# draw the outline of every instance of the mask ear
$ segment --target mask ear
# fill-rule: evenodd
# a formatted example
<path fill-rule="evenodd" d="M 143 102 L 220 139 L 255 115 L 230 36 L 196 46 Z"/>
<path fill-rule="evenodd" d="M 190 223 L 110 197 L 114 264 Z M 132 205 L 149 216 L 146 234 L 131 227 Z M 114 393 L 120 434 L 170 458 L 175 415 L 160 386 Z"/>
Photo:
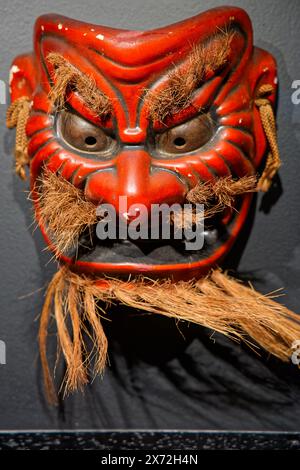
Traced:
<path fill-rule="evenodd" d="M 15 168 L 16 172 L 22 179 L 26 179 L 25 167 L 29 164 L 27 149 L 28 142 L 26 132 L 26 126 L 29 115 L 33 95 L 36 85 L 36 73 L 33 56 L 29 54 L 16 57 L 11 67 L 9 80 L 11 103 L 7 111 L 6 123 L 8 128 L 16 127 L 15 158 Z"/>
<path fill-rule="evenodd" d="M 9 80 L 11 102 L 13 103 L 16 99 L 22 97 L 26 97 L 31 100 L 34 91 L 36 86 L 36 71 L 34 59 L 32 54 L 28 54 L 24 55 L 21 55 L 15 58 L 10 69 Z"/>

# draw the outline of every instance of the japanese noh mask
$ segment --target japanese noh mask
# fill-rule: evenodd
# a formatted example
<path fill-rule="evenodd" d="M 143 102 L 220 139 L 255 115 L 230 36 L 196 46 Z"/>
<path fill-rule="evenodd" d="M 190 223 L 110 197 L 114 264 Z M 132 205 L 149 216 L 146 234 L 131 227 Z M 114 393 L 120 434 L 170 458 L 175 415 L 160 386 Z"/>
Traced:
<path fill-rule="evenodd" d="M 240 8 L 224 7 L 214 9 L 174 25 L 146 32 L 120 30 L 81 22 L 57 15 L 44 15 L 35 24 L 34 53 L 17 57 L 12 65 L 10 81 L 12 103 L 8 111 L 8 127 L 16 126 L 16 172 L 25 179 L 27 164 L 30 171 L 31 196 L 35 206 L 35 215 L 46 242 L 62 266 L 49 285 L 41 320 L 40 345 L 47 389 L 50 397 L 54 396 L 45 349 L 48 319 L 53 310 L 58 326 L 58 337 L 67 365 L 66 388 L 71 390 L 89 380 L 81 334 L 82 322 L 88 322 L 92 328 L 98 353 L 95 364 L 96 372 L 105 366 L 107 343 L 97 310 L 113 300 L 133 308 L 198 323 L 239 339 L 249 339 L 286 361 L 293 339 L 299 337 L 299 326 L 291 312 L 222 273 L 218 267 L 228 253 L 246 221 L 253 192 L 268 189 L 280 163 L 273 110 L 277 83 L 275 60 L 269 53 L 253 46 L 251 21 Z M 117 228 L 135 222 L 142 233 L 143 225 L 152 233 L 150 213 L 153 205 L 182 206 L 188 202 L 194 209 L 197 204 L 204 204 L 204 244 L 201 249 L 187 250 L 186 240 L 136 237 L 121 237 L 117 230 L 112 240 L 99 240 L 96 228 L 104 216 L 95 209 L 102 205 L 113 207 L 116 215 L 114 222 Z M 170 224 L 184 229 L 185 218 L 170 217 Z M 66 313 L 71 316 L 72 332 L 66 326 Z M 190 223 L 197 226 L 199 220 L 194 210 Z"/>

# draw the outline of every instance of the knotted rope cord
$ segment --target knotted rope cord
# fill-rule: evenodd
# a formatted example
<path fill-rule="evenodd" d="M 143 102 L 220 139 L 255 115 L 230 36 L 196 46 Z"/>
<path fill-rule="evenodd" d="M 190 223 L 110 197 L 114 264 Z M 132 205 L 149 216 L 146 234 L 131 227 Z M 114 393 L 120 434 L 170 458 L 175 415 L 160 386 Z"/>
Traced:
<path fill-rule="evenodd" d="M 12 128 L 16 127 L 15 148 L 15 169 L 16 173 L 21 179 L 26 180 L 25 166 L 29 163 L 29 159 L 27 150 L 28 140 L 26 134 L 26 124 L 29 116 L 30 108 L 30 101 L 28 97 L 24 96 L 17 99 L 11 103 L 7 110 L 6 120 L 6 124 L 8 128 Z"/>
<path fill-rule="evenodd" d="M 273 92 L 273 86 L 266 84 L 260 87 L 255 103 L 258 107 L 263 128 L 266 136 L 269 147 L 269 152 L 264 170 L 258 182 L 257 189 L 264 192 L 268 191 L 271 185 L 273 178 L 281 165 L 281 161 L 278 147 L 277 138 L 276 124 L 274 112 L 271 103 L 266 96 Z"/>

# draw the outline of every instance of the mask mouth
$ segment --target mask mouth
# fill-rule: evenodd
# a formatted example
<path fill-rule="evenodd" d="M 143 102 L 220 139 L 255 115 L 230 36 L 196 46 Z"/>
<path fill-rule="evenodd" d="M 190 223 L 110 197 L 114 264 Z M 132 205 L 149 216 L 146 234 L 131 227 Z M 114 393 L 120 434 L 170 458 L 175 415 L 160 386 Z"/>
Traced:
<path fill-rule="evenodd" d="M 75 262 L 79 261 L 96 263 L 123 264 L 130 263 L 144 265 L 152 265 L 156 266 L 170 264 L 170 265 L 192 263 L 202 260 L 210 256 L 214 251 L 218 247 L 230 237 L 230 223 L 226 224 L 222 222 L 221 217 L 215 217 L 204 223 L 204 227 L 198 229 L 202 231 L 202 237 L 201 248 L 197 248 L 197 243 L 195 243 L 195 248 L 184 239 L 184 235 L 180 240 L 173 237 L 169 239 L 145 239 L 141 238 L 134 240 L 129 237 L 125 239 L 101 240 L 97 237 L 96 230 L 96 225 L 89 227 L 83 232 L 79 238 L 77 247 L 71 249 L 65 254 Z M 231 219 L 237 215 L 233 213 Z"/>
<path fill-rule="evenodd" d="M 97 226 L 101 220 L 101 216 L 97 216 L 96 206 L 84 199 L 84 193 L 59 175 L 45 169 L 37 181 L 33 194 L 36 210 L 36 217 L 49 248 L 59 260 L 81 271 L 89 273 L 114 273 L 137 274 L 146 272 L 150 275 L 152 270 L 158 276 L 177 272 L 198 270 L 203 266 L 204 272 L 220 260 L 230 249 L 244 223 L 250 206 L 251 196 L 254 191 L 256 179 L 252 175 L 243 179 L 222 178 L 213 183 L 201 183 L 187 194 L 187 201 L 193 209 L 192 228 L 193 238 L 186 238 L 186 218 L 181 226 L 182 219 L 174 217 L 170 223 L 174 228 L 170 232 L 170 237 L 158 237 L 154 239 L 152 235 L 130 238 L 129 232 L 125 238 L 110 238 L 104 240 L 98 237 Z M 204 210 L 204 216 L 200 212 L 200 220 L 196 218 L 198 203 Z M 180 230 L 180 236 L 174 234 Z M 201 230 L 201 236 L 197 233 Z"/>

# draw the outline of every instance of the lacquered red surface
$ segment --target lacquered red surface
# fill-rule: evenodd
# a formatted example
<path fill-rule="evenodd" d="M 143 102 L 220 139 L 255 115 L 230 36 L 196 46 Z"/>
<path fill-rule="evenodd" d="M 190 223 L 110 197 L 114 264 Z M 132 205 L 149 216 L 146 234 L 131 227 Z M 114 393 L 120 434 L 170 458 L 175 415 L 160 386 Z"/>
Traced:
<path fill-rule="evenodd" d="M 268 98 L 274 104 L 277 81 L 275 61 L 269 53 L 253 46 L 252 27 L 248 15 L 239 8 L 223 7 L 210 10 L 192 18 L 173 25 L 145 32 L 120 30 L 81 22 L 57 15 L 46 15 L 39 18 L 35 26 L 33 54 L 16 58 L 11 81 L 11 96 L 12 100 L 24 95 L 31 96 L 33 103 L 30 118 L 27 125 L 27 132 L 29 139 L 30 171 L 32 188 L 44 165 L 54 172 L 60 169 L 62 175 L 76 186 L 83 189 L 86 197 L 94 203 L 107 202 L 114 204 L 118 211 L 118 197 L 127 195 L 129 204 L 142 203 L 148 207 L 153 203 L 182 203 L 187 192 L 199 182 L 230 175 L 241 177 L 256 173 L 266 153 L 266 142 L 258 110 L 254 103 L 258 88 L 265 83 L 274 86 L 274 93 Z M 235 30 L 228 65 L 207 79 L 194 94 L 191 105 L 182 113 L 172 116 L 170 124 L 175 125 L 195 115 L 195 110 L 201 107 L 214 110 L 217 128 L 210 144 L 197 152 L 173 158 L 159 158 L 150 151 L 146 143 L 150 127 L 159 128 L 161 124 L 149 122 L 147 104 L 143 99 L 146 89 L 158 90 L 168 85 L 168 73 L 175 66 L 183 66 L 194 44 L 202 43 L 219 30 Z M 47 61 L 47 54 L 54 51 L 61 54 L 80 71 L 94 78 L 97 85 L 111 100 L 113 108 L 110 124 L 115 123 L 118 136 L 122 144 L 118 153 L 106 161 L 94 160 L 81 156 L 62 145 L 56 134 L 52 107 L 47 97 L 51 86 L 52 67 Z M 178 277 L 199 276 L 221 261 L 231 248 L 247 217 L 251 196 L 246 196 L 231 229 L 231 236 L 207 258 L 196 263 L 175 265 L 108 264 L 76 262 L 76 269 L 99 273 L 134 273 L 145 272 L 160 275 L 174 274 Z M 82 115 L 97 123 L 100 119 L 91 113 L 74 93 L 69 99 L 73 107 Z M 50 244 L 45 228 L 41 226 L 46 242 Z M 63 261 L 73 264 L 72 260 L 62 256 Z M 39 220 L 38 205 L 36 215 Z"/>

